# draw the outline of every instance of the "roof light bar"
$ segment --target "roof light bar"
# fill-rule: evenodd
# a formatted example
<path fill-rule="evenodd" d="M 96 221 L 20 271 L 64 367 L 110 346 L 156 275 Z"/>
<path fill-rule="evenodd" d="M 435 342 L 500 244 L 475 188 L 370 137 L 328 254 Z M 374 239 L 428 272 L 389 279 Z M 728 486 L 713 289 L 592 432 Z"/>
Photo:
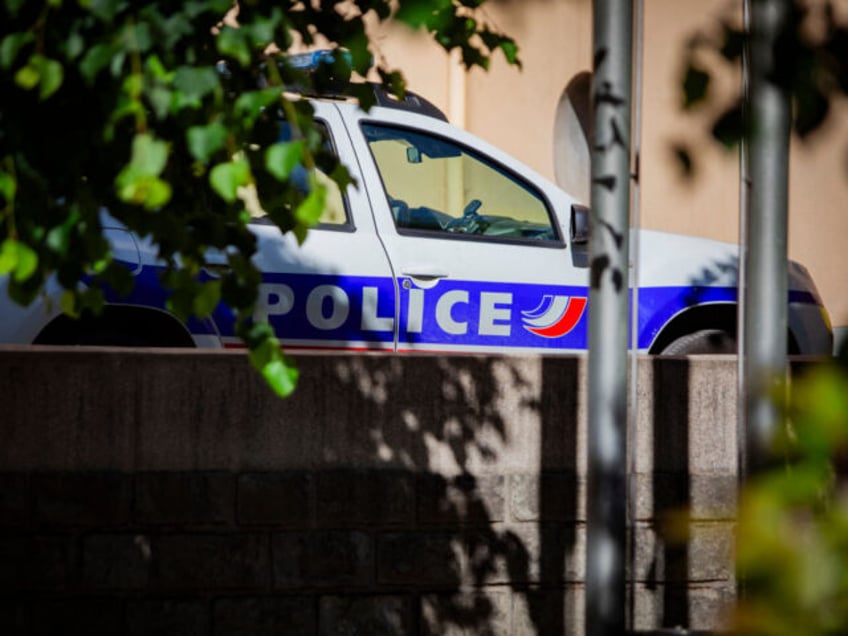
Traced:
<path fill-rule="evenodd" d="M 332 65 L 336 60 L 336 56 L 340 56 L 345 61 L 348 66 L 352 66 L 352 56 L 348 51 L 341 49 L 321 49 L 312 52 L 287 55 L 286 60 L 291 67 L 307 72 L 315 71 L 321 64 Z"/>

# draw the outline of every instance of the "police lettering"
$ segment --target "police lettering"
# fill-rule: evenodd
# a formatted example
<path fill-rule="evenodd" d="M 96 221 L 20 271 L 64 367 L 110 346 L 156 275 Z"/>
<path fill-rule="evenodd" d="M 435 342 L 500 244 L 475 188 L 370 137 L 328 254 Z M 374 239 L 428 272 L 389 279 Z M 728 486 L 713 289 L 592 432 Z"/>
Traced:
<path fill-rule="evenodd" d="M 345 327 L 353 327 L 351 320 L 355 317 L 358 330 L 364 332 L 393 332 L 395 318 L 385 309 L 393 290 L 387 287 L 363 286 L 356 290 L 345 289 L 339 285 L 321 284 L 305 291 L 299 288 L 297 293 L 290 285 L 275 283 L 260 284 L 260 295 L 253 319 L 275 321 L 287 317 L 296 318 L 298 310 L 303 312 L 301 316 L 311 328 L 325 333 Z M 469 316 L 473 316 L 472 305 L 479 309 L 473 331 L 481 336 L 509 337 L 511 333 L 513 294 L 505 292 L 470 291 L 461 289 L 427 290 L 413 287 L 406 292 L 405 333 L 420 334 L 434 329 L 454 337 L 470 334 Z M 357 294 L 359 302 L 354 306 L 358 314 L 352 317 L 351 294 Z M 288 335 L 295 338 L 308 336 L 288 331 Z M 384 302 L 383 314 L 379 313 L 381 297 Z"/>

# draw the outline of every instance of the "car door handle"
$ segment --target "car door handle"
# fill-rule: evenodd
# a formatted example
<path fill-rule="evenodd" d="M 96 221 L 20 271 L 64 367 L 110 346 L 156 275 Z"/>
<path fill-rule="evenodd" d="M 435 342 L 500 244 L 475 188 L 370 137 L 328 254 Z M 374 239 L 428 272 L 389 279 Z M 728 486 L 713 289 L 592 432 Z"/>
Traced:
<path fill-rule="evenodd" d="M 217 279 L 228 272 L 231 269 L 227 263 L 207 263 L 202 266 L 202 271 L 207 274 L 210 278 Z"/>
<path fill-rule="evenodd" d="M 446 278 L 450 275 L 447 272 L 439 270 L 431 270 L 427 268 L 419 267 L 410 267 L 402 270 L 402 275 L 424 281 L 431 281 Z"/>

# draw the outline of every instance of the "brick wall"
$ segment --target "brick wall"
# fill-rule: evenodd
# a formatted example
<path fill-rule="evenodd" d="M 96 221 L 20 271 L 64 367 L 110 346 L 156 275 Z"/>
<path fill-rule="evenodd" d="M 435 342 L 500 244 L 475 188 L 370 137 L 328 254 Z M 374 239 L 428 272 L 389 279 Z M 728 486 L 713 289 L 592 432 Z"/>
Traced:
<path fill-rule="evenodd" d="M 301 386 L 289 400 L 275 399 L 238 354 L 89 350 L 32 350 L 0 349 L 0 634 L 545 634 L 582 633 L 585 526 L 585 368 L 580 359 L 327 356 L 300 358 Z M 735 593 L 732 558 L 735 493 L 735 361 L 643 361 L 632 480 L 632 621 L 637 629 L 667 627 L 716 628 Z M 689 543 L 670 540 L 682 528 L 667 524 L 670 512 L 690 508 Z"/>

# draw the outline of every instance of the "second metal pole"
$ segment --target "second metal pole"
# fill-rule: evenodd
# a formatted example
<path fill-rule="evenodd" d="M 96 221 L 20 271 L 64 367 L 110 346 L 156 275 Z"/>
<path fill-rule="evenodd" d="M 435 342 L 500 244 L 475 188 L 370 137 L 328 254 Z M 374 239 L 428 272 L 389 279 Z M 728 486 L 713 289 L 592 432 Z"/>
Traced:
<path fill-rule="evenodd" d="M 589 362 L 586 606 L 586 635 L 620 635 L 626 628 L 625 580 L 627 491 L 626 486 L 627 455 L 626 450 L 628 314 L 628 258 L 629 236 L 632 42 L 633 14 L 632 0 L 595 0 L 593 15 L 594 68 L 592 90 L 594 123 L 591 144 L 591 200 Z"/>
<path fill-rule="evenodd" d="M 746 462 L 748 470 L 755 472 L 765 462 L 771 440 L 780 421 L 780 410 L 775 401 L 775 391 L 784 385 L 786 372 L 788 282 L 787 278 L 788 162 L 791 107 L 787 91 L 774 80 L 780 70 L 776 68 L 775 51 L 780 33 L 785 29 L 790 10 L 790 0 L 753 0 L 751 7 L 751 56 L 749 144 L 750 204 L 746 237 L 744 356 L 743 364 L 746 393 Z"/>

